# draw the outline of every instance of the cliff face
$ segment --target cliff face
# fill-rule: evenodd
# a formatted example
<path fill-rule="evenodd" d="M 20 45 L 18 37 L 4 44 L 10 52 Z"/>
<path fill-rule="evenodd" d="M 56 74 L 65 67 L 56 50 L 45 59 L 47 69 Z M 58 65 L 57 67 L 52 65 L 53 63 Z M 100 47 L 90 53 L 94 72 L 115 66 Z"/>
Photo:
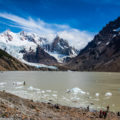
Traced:
<path fill-rule="evenodd" d="M 77 54 L 78 51 L 74 48 L 70 46 L 68 42 L 65 40 L 58 37 L 60 36 L 57 36 L 54 40 L 51 46 L 52 46 L 51 49 L 52 52 L 56 51 L 57 52 L 60 54 L 68 55 L 69 56 L 70 55 Z"/>
<path fill-rule="evenodd" d="M 74 70 L 89 71 L 120 71 L 120 18 L 119 18 L 112 22 L 111 22 L 104 27 L 94 38 L 91 42 L 89 42 L 87 46 L 82 50 L 80 51 L 79 55 L 71 60 L 67 65 L 70 69 Z"/>
<path fill-rule="evenodd" d="M 53 57 L 48 54 L 48 53 L 43 50 L 45 49 L 42 49 L 39 45 L 36 50 L 36 52 L 31 51 L 33 52 L 29 52 L 25 53 L 23 57 L 26 61 L 34 63 L 39 63 L 48 65 L 52 65 L 57 64 L 57 60 Z"/>

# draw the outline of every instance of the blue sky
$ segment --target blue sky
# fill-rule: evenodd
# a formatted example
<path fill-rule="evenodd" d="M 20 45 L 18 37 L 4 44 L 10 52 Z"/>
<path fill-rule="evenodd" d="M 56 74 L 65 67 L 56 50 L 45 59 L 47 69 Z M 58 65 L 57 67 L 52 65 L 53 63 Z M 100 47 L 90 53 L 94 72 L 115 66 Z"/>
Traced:
<path fill-rule="evenodd" d="M 25 18 L 30 16 L 31 17 L 35 19 L 39 18 L 48 23 L 67 24 L 74 28 L 80 29 L 81 30 L 85 30 L 91 32 L 97 32 L 109 21 L 116 19 L 119 15 L 120 9 L 120 1 L 118 0 L 100 0 L 98 3 L 98 0 L 0 0 L 0 12 L 5 12 L 17 15 Z M 6 22 L 5 20 L 1 19 L 0 20 L 1 21 Z M 0 28 L 0 30 L 3 30 L 5 28 Z"/>
<path fill-rule="evenodd" d="M 90 37 L 100 31 L 104 25 L 105 26 L 109 21 L 116 19 L 119 16 L 120 12 L 120 1 L 118 0 L 67 0 L 0 0 L 0 32 L 1 32 L 7 29 L 10 29 L 15 32 L 18 32 L 22 30 L 31 31 L 37 31 L 35 32 L 41 31 L 41 33 L 55 33 L 55 31 L 59 32 L 63 31 L 68 32 L 72 34 L 71 31 L 74 32 L 74 36 L 78 33 L 75 33 L 77 31 L 82 36 L 83 34 L 83 38 L 86 39 L 86 34 Z"/>

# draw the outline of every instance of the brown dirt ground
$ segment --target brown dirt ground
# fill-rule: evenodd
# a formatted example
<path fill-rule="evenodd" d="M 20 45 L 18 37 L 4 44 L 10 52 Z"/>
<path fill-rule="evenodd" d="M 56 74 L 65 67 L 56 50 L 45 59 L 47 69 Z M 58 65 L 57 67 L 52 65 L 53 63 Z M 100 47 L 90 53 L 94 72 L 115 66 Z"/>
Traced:
<path fill-rule="evenodd" d="M 99 112 L 88 112 L 87 110 L 80 108 L 75 108 L 64 106 L 58 105 L 54 105 L 50 103 L 45 103 L 33 102 L 32 100 L 24 99 L 6 92 L 4 91 L 2 92 L 1 90 L 0 95 L 0 118 L 12 118 L 14 120 L 103 120 L 103 118 L 99 118 Z M 119 118 L 115 113 L 109 112 L 107 117 L 106 120 L 120 120 L 120 116 Z"/>

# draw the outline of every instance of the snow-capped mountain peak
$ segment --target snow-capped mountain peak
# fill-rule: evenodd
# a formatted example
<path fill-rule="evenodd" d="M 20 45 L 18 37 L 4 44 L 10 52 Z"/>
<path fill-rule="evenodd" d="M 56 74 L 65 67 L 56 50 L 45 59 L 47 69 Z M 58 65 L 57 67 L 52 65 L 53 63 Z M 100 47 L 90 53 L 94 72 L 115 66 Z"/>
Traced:
<path fill-rule="evenodd" d="M 49 42 L 46 37 L 41 37 L 41 36 L 35 33 L 28 33 L 24 31 L 22 31 L 19 33 L 15 33 L 9 30 L 6 30 L 6 31 L 0 34 L 0 49 L 2 49 L 9 53 L 9 54 L 23 62 L 24 61 L 24 56 L 26 56 L 26 54 L 30 57 L 36 55 L 37 55 L 36 51 L 39 45 L 41 49 L 43 49 L 44 52 L 41 53 L 42 55 L 43 61 L 45 58 L 43 56 L 47 56 L 47 61 L 49 57 L 49 55 L 55 58 L 59 63 L 59 61 L 63 62 L 63 59 L 66 57 L 71 57 L 72 55 L 76 56 L 78 52 L 75 48 L 71 47 L 66 40 L 63 39 L 58 36 L 54 39 L 52 43 Z M 58 54 L 56 59 L 54 52 L 55 53 Z M 25 60 L 29 60 L 27 62 L 32 58 L 28 58 Z M 40 52 L 39 54 L 39 58 L 41 58 L 40 55 Z M 39 60 L 37 61 L 40 61 L 42 63 L 44 62 Z M 50 59 L 49 62 L 50 64 Z M 53 58 L 52 59 L 53 61 Z"/>

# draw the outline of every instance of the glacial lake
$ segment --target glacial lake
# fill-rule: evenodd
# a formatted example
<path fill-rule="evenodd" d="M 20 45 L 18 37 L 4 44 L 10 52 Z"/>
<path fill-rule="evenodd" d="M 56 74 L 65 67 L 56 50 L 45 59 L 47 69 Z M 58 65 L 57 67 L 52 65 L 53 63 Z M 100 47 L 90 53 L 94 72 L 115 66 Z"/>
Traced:
<path fill-rule="evenodd" d="M 17 71 L 19 72 L 0 72 L 0 90 L 6 90 L 6 91 L 14 94 L 28 99 L 32 99 L 35 101 L 45 102 L 58 103 L 62 105 L 70 106 L 75 107 L 85 107 L 89 105 L 91 109 L 93 109 L 97 110 L 106 108 L 107 105 L 109 105 L 111 111 L 120 111 L 120 73 L 94 72 L 70 72 L 72 71 L 66 72 L 48 72 L 34 71 L 24 72 L 26 71 L 21 72 Z M 26 84 L 24 86 L 24 80 Z"/>

